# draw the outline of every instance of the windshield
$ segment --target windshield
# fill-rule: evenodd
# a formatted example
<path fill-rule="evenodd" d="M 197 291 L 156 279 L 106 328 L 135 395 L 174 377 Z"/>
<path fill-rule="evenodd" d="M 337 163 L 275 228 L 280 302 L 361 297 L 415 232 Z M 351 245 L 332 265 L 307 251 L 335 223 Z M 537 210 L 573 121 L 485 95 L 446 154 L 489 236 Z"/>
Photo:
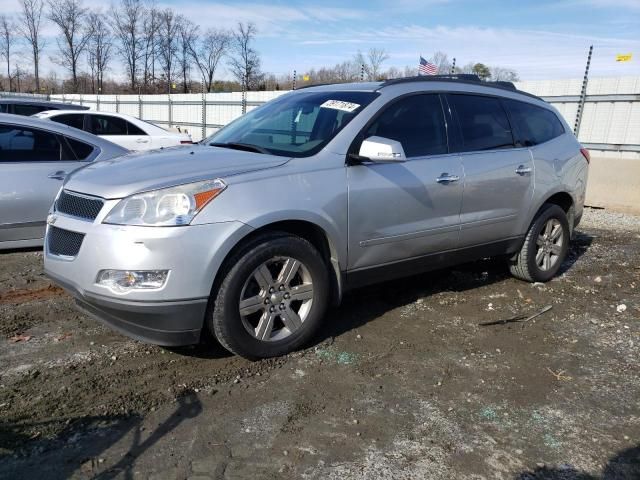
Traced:
<path fill-rule="evenodd" d="M 302 157 L 313 155 L 321 149 L 367 105 L 379 94 L 373 92 L 333 91 L 335 92 L 311 92 L 297 93 L 283 96 L 247 113 L 234 121 L 203 141 L 206 145 L 224 146 L 283 156 Z"/>

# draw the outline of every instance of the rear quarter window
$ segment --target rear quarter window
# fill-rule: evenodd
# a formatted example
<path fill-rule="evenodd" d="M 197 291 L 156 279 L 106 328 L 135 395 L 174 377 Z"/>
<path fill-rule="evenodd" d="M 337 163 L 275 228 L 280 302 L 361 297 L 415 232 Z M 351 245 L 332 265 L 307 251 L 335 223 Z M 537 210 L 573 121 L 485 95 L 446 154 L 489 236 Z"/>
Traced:
<path fill-rule="evenodd" d="M 505 99 L 504 101 L 517 130 L 518 140 L 524 146 L 532 146 L 547 142 L 565 133 L 564 126 L 555 113 L 548 109 L 527 103 L 509 99 Z"/>
<path fill-rule="evenodd" d="M 71 138 L 66 136 L 65 138 L 72 152 L 75 159 L 80 160 L 84 160 L 88 158 L 92 154 L 94 150 L 94 146 Z"/>

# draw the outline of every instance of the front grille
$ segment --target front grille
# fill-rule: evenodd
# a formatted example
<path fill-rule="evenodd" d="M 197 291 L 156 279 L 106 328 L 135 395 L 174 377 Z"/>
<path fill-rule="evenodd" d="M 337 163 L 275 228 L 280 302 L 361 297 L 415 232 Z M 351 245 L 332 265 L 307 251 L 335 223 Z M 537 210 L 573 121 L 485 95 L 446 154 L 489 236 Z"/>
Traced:
<path fill-rule="evenodd" d="M 94 220 L 97 216 L 102 208 L 104 203 L 101 199 L 82 196 L 63 190 L 57 200 L 55 207 L 58 212 L 69 215 L 89 220 Z"/>
<path fill-rule="evenodd" d="M 74 257 L 78 254 L 84 238 L 84 234 L 70 231 L 55 227 L 50 225 L 47 239 L 49 252 L 55 255 Z"/>

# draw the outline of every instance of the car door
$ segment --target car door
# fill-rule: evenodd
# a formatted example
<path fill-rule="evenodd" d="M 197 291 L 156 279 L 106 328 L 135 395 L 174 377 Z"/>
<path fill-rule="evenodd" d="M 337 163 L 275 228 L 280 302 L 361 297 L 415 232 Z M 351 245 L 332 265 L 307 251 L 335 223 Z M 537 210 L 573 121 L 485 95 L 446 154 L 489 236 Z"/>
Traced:
<path fill-rule="evenodd" d="M 523 212 L 527 212 L 534 192 L 533 172 L 534 166 L 529 149 L 516 144 L 510 122 L 500 98 L 486 95 L 464 94 L 447 94 L 447 100 L 455 118 L 457 127 L 453 133 L 456 149 L 460 154 L 465 179 L 460 220 L 460 248 L 512 239 L 522 234 L 519 230 Z"/>
<path fill-rule="evenodd" d="M 39 239 L 43 238 L 46 218 L 50 207 L 67 174 L 82 165 L 69 145 L 62 136 L 39 129 L 6 123 L 1 123 L 0 128 L 0 242 Z M 78 145 L 86 145 L 77 141 Z"/>
<path fill-rule="evenodd" d="M 360 135 L 360 142 L 371 136 L 383 137 L 400 142 L 407 158 L 405 162 L 367 163 L 349 166 L 347 170 L 348 178 L 349 240 L 348 270 L 356 270 L 422 256 L 455 248 L 458 242 L 459 216 L 462 199 L 463 172 L 458 154 L 449 153 L 447 138 L 447 123 L 439 94 L 413 94 L 398 99 L 387 105 Z"/>
<path fill-rule="evenodd" d="M 129 121 L 126 121 L 127 127 L 127 134 L 131 142 L 135 144 L 136 148 L 130 148 L 133 150 L 146 150 L 168 146 L 162 139 L 156 140 L 155 137 L 150 135 L 141 128 Z"/>

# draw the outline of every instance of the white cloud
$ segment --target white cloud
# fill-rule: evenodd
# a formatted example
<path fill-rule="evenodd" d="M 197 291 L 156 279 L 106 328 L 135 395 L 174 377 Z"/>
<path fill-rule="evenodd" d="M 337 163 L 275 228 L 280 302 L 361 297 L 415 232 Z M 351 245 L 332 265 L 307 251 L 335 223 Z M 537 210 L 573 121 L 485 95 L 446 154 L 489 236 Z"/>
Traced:
<path fill-rule="evenodd" d="M 586 34 L 579 35 L 543 30 L 525 30 L 486 28 L 473 26 L 463 27 L 438 26 L 431 28 L 415 25 L 390 27 L 378 30 L 370 29 L 353 30 L 344 35 L 333 35 L 323 34 L 307 35 L 308 39 L 303 43 L 311 47 L 330 46 L 333 50 L 338 45 L 357 45 L 364 50 L 370 45 L 383 45 L 391 55 L 387 65 L 403 66 L 416 63 L 419 55 L 428 56 L 437 51 L 443 51 L 456 58 L 458 66 L 470 62 L 483 62 L 487 64 L 512 68 L 518 71 L 523 79 L 563 77 L 582 77 L 589 45 L 594 45 L 594 56 L 592 62 L 592 74 L 600 75 L 640 74 L 640 66 L 615 63 L 615 53 L 640 50 L 640 41 L 613 37 L 599 37 Z"/>
<path fill-rule="evenodd" d="M 285 32 L 292 26 L 310 23 L 321 23 L 325 26 L 329 23 L 362 18 L 363 12 L 357 9 L 333 7 L 293 7 L 280 5 L 253 3 L 247 3 L 239 5 L 224 3 L 189 3 L 180 7 L 179 12 L 198 23 L 204 29 L 211 27 L 222 28 L 234 28 L 238 22 L 252 22 L 256 24 L 259 36 L 269 36 L 278 35 Z M 175 8 L 170 4 L 160 3 L 159 8 Z"/>

